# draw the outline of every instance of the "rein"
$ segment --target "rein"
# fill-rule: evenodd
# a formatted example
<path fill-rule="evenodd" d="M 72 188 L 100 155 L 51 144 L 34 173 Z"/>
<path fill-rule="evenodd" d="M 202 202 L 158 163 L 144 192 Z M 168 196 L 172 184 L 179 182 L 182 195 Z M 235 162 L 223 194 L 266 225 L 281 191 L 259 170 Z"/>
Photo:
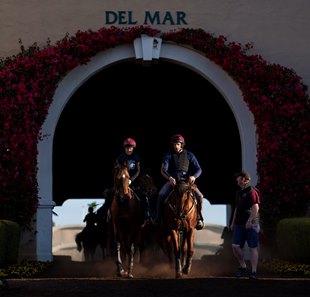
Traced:
<path fill-rule="evenodd" d="M 190 208 L 186 213 L 184 210 L 184 209 L 188 204 L 190 202 L 190 198 L 192 194 L 190 188 L 187 188 L 183 194 L 183 195 L 186 194 L 187 196 L 187 198 L 180 212 L 178 211 L 177 207 L 177 203 L 172 203 L 170 200 L 168 204 L 169 207 L 172 211 L 175 216 L 175 219 L 181 220 L 183 226 L 184 222 L 188 217 L 194 210 L 195 204 L 194 199 L 192 199 L 192 203 L 193 202 Z M 168 197 L 174 192 L 172 191 Z M 183 197 L 179 197 L 180 199 Z"/>

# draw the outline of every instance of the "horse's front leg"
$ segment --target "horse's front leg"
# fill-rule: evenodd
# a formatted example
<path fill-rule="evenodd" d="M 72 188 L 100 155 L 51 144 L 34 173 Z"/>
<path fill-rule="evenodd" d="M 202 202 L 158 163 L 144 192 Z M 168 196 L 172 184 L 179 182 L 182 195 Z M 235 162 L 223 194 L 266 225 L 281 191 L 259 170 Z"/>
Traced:
<path fill-rule="evenodd" d="M 121 244 L 118 240 L 116 243 L 117 257 L 116 263 L 117 269 L 117 276 L 122 277 L 125 275 L 125 271 L 122 265 L 121 247 Z"/>
<path fill-rule="evenodd" d="M 173 242 L 175 261 L 175 268 L 176 278 L 181 278 L 182 276 L 182 261 L 181 256 L 182 256 L 180 244 L 180 240 L 179 236 L 180 236 L 179 232 L 173 231 Z"/>
<path fill-rule="evenodd" d="M 164 237 L 163 250 L 165 250 L 168 257 L 169 265 L 172 269 L 173 268 L 173 264 L 174 260 L 173 255 L 173 246 L 172 239 L 171 235 L 167 235 Z"/>
<path fill-rule="evenodd" d="M 187 249 L 188 250 L 184 251 L 184 257 L 186 252 L 186 261 L 184 266 L 182 270 L 184 274 L 189 274 L 191 270 L 192 266 L 192 260 L 194 253 L 194 234 L 190 234 L 186 239 L 187 243 Z"/>
<path fill-rule="evenodd" d="M 128 259 L 128 278 L 133 278 L 133 272 L 134 260 L 135 250 L 135 246 L 133 242 L 130 247 L 130 251 Z"/>
<path fill-rule="evenodd" d="M 179 248 L 178 248 L 175 254 L 175 266 L 176 278 L 181 278 L 182 276 L 182 265 L 181 252 Z"/>

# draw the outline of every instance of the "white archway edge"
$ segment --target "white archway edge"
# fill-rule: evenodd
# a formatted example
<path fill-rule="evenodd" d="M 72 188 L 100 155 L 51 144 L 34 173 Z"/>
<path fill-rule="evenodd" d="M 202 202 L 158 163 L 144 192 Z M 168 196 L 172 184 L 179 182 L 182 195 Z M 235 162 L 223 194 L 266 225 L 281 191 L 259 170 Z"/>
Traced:
<path fill-rule="evenodd" d="M 45 122 L 42 128 L 43 139 L 38 143 L 38 180 L 40 203 L 37 213 L 36 230 L 36 249 L 34 257 L 40 261 L 50 261 L 53 259 L 52 250 L 52 209 L 54 205 L 52 198 L 52 153 L 54 136 L 57 123 L 62 112 L 67 103 L 78 88 L 92 76 L 109 65 L 129 59 L 137 58 L 133 43 L 104 51 L 93 57 L 88 65 L 82 65 L 76 68 L 67 75 L 61 82 L 56 91 Z M 160 58 L 182 65 L 190 69 L 199 74 L 212 83 L 223 96 L 229 105 L 236 119 L 238 125 L 241 143 L 242 155 L 242 166 L 252 174 L 254 185 L 257 181 L 256 166 L 256 132 L 253 117 L 242 97 L 242 94 L 237 84 L 218 66 L 199 53 L 191 49 L 171 44 L 161 44 L 159 55 Z"/>

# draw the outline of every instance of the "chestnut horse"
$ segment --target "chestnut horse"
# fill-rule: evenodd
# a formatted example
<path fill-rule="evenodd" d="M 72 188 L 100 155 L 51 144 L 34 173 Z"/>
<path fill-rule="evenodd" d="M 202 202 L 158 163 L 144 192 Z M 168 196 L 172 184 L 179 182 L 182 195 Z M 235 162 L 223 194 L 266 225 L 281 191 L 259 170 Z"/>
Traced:
<path fill-rule="evenodd" d="M 163 230 L 162 228 L 164 243 L 164 249 L 168 256 L 170 264 L 174 263 L 172 255 L 174 254 L 175 270 L 176 278 L 181 278 L 183 274 L 189 274 L 191 270 L 194 251 L 195 230 L 197 219 L 197 207 L 192 188 L 196 185 L 191 185 L 187 183 L 178 183 L 174 188 L 165 201 L 163 212 Z"/>
<path fill-rule="evenodd" d="M 134 256 L 139 245 L 140 233 L 143 222 L 142 219 L 142 213 L 137 195 L 133 191 L 129 186 L 130 176 L 127 168 L 127 164 L 120 164 L 116 161 L 114 169 L 114 194 L 111 207 L 111 216 L 114 234 L 114 239 L 116 243 L 116 248 L 117 258 L 116 262 L 117 270 L 117 275 L 121 277 L 126 276 L 133 279 L 133 274 Z M 127 260 L 127 264 L 125 268 L 123 262 Z"/>

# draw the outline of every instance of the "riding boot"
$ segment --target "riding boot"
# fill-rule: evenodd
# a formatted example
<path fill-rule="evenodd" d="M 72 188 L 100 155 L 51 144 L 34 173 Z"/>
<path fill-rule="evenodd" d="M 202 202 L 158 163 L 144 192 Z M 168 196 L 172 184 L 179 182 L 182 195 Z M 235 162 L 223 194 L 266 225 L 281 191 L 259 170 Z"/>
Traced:
<path fill-rule="evenodd" d="M 201 210 L 202 206 L 201 208 L 201 203 L 198 198 L 197 201 L 197 219 L 196 230 L 199 230 L 203 229 L 204 225 L 203 218 Z"/>

